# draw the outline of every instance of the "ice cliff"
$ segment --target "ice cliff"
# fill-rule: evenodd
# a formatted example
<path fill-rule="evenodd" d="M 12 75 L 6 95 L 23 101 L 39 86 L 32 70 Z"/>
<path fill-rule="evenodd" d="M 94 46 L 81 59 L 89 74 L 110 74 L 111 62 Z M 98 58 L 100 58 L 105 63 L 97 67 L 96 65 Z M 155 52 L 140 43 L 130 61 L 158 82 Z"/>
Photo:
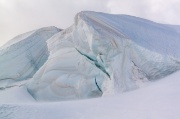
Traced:
<path fill-rule="evenodd" d="M 160 24 L 136 17 L 124 15 L 114 15 L 92 12 L 81 12 L 76 15 L 74 23 L 72 26 L 55 35 L 47 41 L 50 54 L 46 62 L 37 72 L 29 84 L 27 85 L 29 93 L 37 100 L 50 101 L 77 99 L 96 97 L 104 95 L 120 93 L 126 91 L 138 88 L 146 82 L 162 78 L 180 69 L 180 46 L 180 27 L 176 26 Z"/>
<path fill-rule="evenodd" d="M 23 34 L 16 37 L 8 42 L 3 46 L 0 49 L 0 88 L 5 88 L 11 85 L 15 82 L 27 79 L 32 77 L 37 70 L 42 66 L 47 59 L 49 55 L 49 54 L 46 41 L 48 39 L 60 31 L 58 28 L 54 27 L 45 27 L 47 28 L 43 28 L 26 33 Z"/>

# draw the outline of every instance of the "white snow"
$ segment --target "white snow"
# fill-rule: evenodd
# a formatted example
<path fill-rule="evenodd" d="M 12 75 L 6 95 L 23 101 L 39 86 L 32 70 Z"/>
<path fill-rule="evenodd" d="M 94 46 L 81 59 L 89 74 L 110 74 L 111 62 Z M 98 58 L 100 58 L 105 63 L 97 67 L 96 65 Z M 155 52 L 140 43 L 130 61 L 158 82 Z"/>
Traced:
<path fill-rule="evenodd" d="M 1 104 L 9 102 L 10 103 L 24 103 L 35 102 L 35 100 L 27 91 L 26 87 L 22 86 L 21 87 L 17 86 L 15 86 L 15 87 L 3 90 L 0 90 L 0 102 Z"/>
<path fill-rule="evenodd" d="M 0 104 L 0 118 L 3 119 L 62 119 L 180 119 L 179 109 L 180 111 L 180 102 L 179 104 L 180 96 L 180 72 L 177 72 L 161 80 L 149 83 L 149 85 L 145 87 L 132 91 L 127 92 L 116 96 L 104 97 L 93 99 L 74 101 L 65 101 L 50 103 L 33 103 L 33 99 L 31 103 L 21 103 L 17 104 L 18 103 L 11 104 L 13 99 L 16 100 L 18 99 L 17 96 L 12 96 L 12 101 L 8 100 L 2 104 Z M 23 98 L 28 96 L 25 92 L 25 88 L 18 87 L 14 87 L 11 89 L 6 89 L 4 93 L 17 94 L 21 93 L 23 95 L 21 100 L 23 102 L 27 99 Z M 0 92 L 0 103 L 2 100 L 2 92 Z M 3 98 L 10 97 L 5 94 Z"/>
<path fill-rule="evenodd" d="M 19 103 L 17 104 L 22 103 L 29 103 L 36 102 L 34 98 L 29 94 L 26 87 L 25 88 L 25 84 L 30 80 L 28 79 L 26 80 L 25 80 L 13 83 L 14 84 L 7 86 L 9 87 L 3 88 L 1 88 L 0 91 L 0 102 L 1 104 L 8 103 Z"/>
<path fill-rule="evenodd" d="M 179 46 L 180 42 L 180 32 L 178 32 L 178 27 L 160 24 L 139 18 L 125 15 L 111 15 L 102 13 L 90 12 L 82 12 L 76 15 L 74 25 L 53 36 L 53 37 L 48 40 L 48 48 L 50 52 L 50 55 L 47 61 L 34 76 L 32 81 L 28 85 L 28 91 L 36 100 L 43 101 L 52 101 L 67 100 L 89 98 L 102 96 L 124 92 L 142 87 L 147 82 L 159 79 L 164 77 L 180 69 L 180 54 L 179 56 L 180 48 Z"/>

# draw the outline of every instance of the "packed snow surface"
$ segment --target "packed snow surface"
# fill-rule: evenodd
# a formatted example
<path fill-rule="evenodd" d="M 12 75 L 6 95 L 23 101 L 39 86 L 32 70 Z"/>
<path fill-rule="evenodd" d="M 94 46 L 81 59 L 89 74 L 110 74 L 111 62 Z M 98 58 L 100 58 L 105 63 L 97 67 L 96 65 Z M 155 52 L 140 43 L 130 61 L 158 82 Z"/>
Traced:
<path fill-rule="evenodd" d="M 179 104 L 180 96 L 180 72 L 177 72 L 161 80 L 156 81 L 151 83 L 147 86 L 136 90 L 127 92 L 119 95 L 113 96 L 104 97 L 93 99 L 73 101 L 64 101 L 52 103 L 35 103 L 27 92 L 25 87 L 21 86 L 22 87 L 13 87 L 12 89 L 0 90 L 0 103 L 4 102 L 0 106 L 0 119 L 180 119 L 180 112 L 179 114 L 180 107 L 180 102 Z M 11 97 L 10 99 L 10 95 L 14 95 Z M 16 100 L 17 102 L 13 101 Z"/>
<path fill-rule="evenodd" d="M 52 101 L 67 100 L 89 98 L 109 95 L 123 92 L 141 87 L 147 82 L 162 78 L 180 69 L 180 46 L 179 48 L 180 38 L 179 26 L 175 26 L 159 24 L 154 22 L 139 18 L 125 15 L 114 15 L 92 12 L 82 12 L 76 15 L 74 25 L 53 36 L 47 41 L 50 54 L 46 63 L 37 71 L 30 83 L 27 84 L 28 91 L 36 100 L 47 101 Z"/>
<path fill-rule="evenodd" d="M 26 33 L 18 36 L 11 40 L 3 46 L 1 47 L 0 52 L 0 88 L 5 88 L 11 85 L 15 82 L 22 80 L 24 80 L 33 76 L 36 71 L 42 66 L 47 59 L 49 55 L 49 54 L 46 41 L 55 34 L 59 32 L 60 31 L 58 28 L 54 27 L 45 27 L 47 28 L 43 28 Z"/>

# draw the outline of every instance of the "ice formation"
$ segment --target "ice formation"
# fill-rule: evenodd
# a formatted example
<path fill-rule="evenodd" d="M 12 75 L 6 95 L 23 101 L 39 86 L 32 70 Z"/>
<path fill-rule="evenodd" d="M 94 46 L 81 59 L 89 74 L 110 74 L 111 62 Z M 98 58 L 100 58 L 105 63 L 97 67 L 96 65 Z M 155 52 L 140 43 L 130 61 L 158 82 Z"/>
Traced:
<path fill-rule="evenodd" d="M 180 53 L 179 55 L 180 49 L 179 45 L 180 43 L 180 37 L 179 26 L 165 25 L 139 18 L 125 15 L 114 15 L 92 12 L 81 12 L 76 15 L 74 25 L 55 35 L 47 41 L 50 54 L 47 61 L 34 76 L 31 82 L 27 85 L 29 93 L 31 93 L 36 100 L 51 101 L 77 99 L 96 97 L 113 93 L 119 93 L 137 88 L 141 86 L 146 82 L 162 78 L 180 69 Z"/>
<path fill-rule="evenodd" d="M 18 36 L 11 40 L 3 46 L 1 47 L 0 52 L 0 88 L 5 88 L 15 82 L 27 79 L 32 77 L 37 70 L 42 66 L 47 59 L 49 55 L 48 49 L 47 47 L 46 40 L 48 39 L 60 31 L 58 28 L 54 27 L 45 27 L 47 28 L 43 28 L 26 33 Z"/>

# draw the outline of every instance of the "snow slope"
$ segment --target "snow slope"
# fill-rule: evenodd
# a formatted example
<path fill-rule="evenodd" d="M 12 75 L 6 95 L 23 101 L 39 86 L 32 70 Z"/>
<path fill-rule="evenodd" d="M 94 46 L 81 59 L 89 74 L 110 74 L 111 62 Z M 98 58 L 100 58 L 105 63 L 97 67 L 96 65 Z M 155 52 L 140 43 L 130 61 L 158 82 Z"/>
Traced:
<path fill-rule="evenodd" d="M 11 40 L 3 46 L 1 47 L 0 52 L 0 88 L 4 88 L 7 87 L 15 82 L 29 78 L 31 78 L 34 74 L 44 63 L 47 59 L 49 55 L 46 42 L 52 36 L 60 31 L 58 28 L 54 27 L 45 27 L 47 28 L 43 28 L 26 33 L 18 36 Z"/>
<path fill-rule="evenodd" d="M 27 85 L 28 91 L 36 100 L 47 101 L 53 101 L 77 99 L 89 98 L 103 96 L 116 93 L 119 93 L 137 88 L 143 86 L 146 82 L 162 78 L 180 69 L 180 46 L 179 48 L 180 38 L 179 26 L 175 27 L 175 26 L 160 24 L 143 19 L 125 15 L 114 15 L 92 12 L 81 12 L 76 15 L 74 25 L 67 29 L 55 35 L 50 39 L 48 41 L 48 48 L 50 52 L 50 55 L 47 61 L 34 76 L 32 81 Z"/>
<path fill-rule="evenodd" d="M 124 93 L 119 95 L 108 97 L 104 97 L 93 99 L 73 101 L 64 101 L 52 103 L 36 103 L 32 100 L 31 102 L 27 103 L 27 99 L 23 97 L 28 97 L 24 87 L 15 87 L 11 89 L 6 89 L 4 92 L 0 91 L 0 102 L 4 101 L 3 104 L 0 104 L 0 118 L 3 119 L 180 119 L 180 112 L 179 114 L 180 107 L 180 102 L 179 104 L 180 96 L 180 72 L 177 72 L 161 80 L 156 81 L 151 83 L 147 86 L 136 90 Z M 23 95 L 21 100 L 22 102 L 17 104 L 14 100 L 20 100 L 19 96 L 14 96 L 8 100 L 3 100 L 9 96 L 4 93 Z"/>

